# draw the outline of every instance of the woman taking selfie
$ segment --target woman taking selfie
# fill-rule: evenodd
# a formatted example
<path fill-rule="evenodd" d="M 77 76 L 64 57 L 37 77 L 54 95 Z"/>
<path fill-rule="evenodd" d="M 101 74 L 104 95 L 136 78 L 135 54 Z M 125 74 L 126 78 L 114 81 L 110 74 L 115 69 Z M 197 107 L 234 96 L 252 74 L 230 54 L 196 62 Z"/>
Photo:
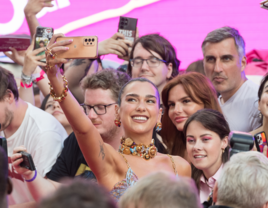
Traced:
<path fill-rule="evenodd" d="M 155 85 L 146 79 L 142 78 L 132 80 L 123 86 L 120 92 L 118 103 L 115 107 L 116 112 L 115 125 L 124 127 L 125 136 L 121 140 L 121 146 L 118 152 L 108 144 L 104 143 L 99 133 L 90 120 L 83 111 L 68 89 L 67 80 L 60 73 L 59 66 L 63 63 L 67 63 L 66 59 L 57 58 L 56 53 L 69 50 L 68 46 L 73 40 L 68 40 L 54 43 L 57 37 L 63 36 L 59 34 L 53 36 L 46 52 L 47 58 L 47 75 L 50 81 L 52 97 L 60 103 L 62 109 L 71 125 L 76 137 L 81 150 L 88 165 L 96 176 L 98 183 L 109 189 L 115 199 L 119 199 L 122 194 L 140 178 L 158 170 L 165 170 L 172 173 L 184 176 L 191 176 L 191 168 L 188 162 L 182 158 L 177 156 L 171 156 L 159 153 L 155 147 L 152 138 L 154 127 L 161 127 L 160 119 L 161 121 L 160 97 Z M 33 171 L 22 176 L 27 180 L 31 180 L 35 177 Z M 30 190 L 34 190 L 33 184 L 38 183 L 39 177 L 27 185 Z M 19 159 L 20 154 L 15 154 L 13 158 Z"/>
<path fill-rule="evenodd" d="M 218 102 L 217 97 L 216 91 L 213 86 L 211 82 L 203 75 L 199 73 L 195 72 L 190 72 L 190 73 L 179 75 L 170 81 L 164 88 L 162 92 L 162 99 L 166 110 L 165 111 L 162 119 L 163 127 L 160 133 L 162 137 L 163 141 L 166 145 L 170 154 L 180 156 L 187 159 L 186 144 L 184 139 L 183 128 L 186 121 L 189 117 L 197 111 L 204 108 L 212 109 L 217 111 L 222 112 Z"/>
<path fill-rule="evenodd" d="M 187 153 L 188 153 L 188 157 L 192 165 L 192 177 L 196 184 L 200 194 L 200 199 L 201 203 L 207 200 L 209 195 L 213 189 L 215 183 L 219 177 L 223 166 L 229 159 L 229 155 L 228 136 L 230 131 L 229 126 L 223 115 L 217 111 L 209 109 L 203 109 L 198 111 L 189 118 L 186 122 L 184 126 L 183 132 L 185 136 Z"/>

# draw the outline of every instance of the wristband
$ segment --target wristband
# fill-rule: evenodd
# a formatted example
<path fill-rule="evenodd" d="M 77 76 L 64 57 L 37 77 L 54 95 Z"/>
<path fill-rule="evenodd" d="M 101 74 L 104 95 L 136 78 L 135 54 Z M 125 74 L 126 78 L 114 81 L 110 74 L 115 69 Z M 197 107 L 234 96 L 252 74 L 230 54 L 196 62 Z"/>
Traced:
<path fill-rule="evenodd" d="M 44 77 L 45 72 L 42 70 L 41 69 L 40 76 L 35 78 L 35 83 L 36 83 L 41 80 L 45 78 Z"/>
<path fill-rule="evenodd" d="M 28 88 L 32 87 L 33 84 L 32 83 L 28 85 L 28 84 L 22 82 L 24 81 L 21 81 L 20 84 L 20 86 L 24 88 Z"/>
<path fill-rule="evenodd" d="M 37 171 L 35 169 L 35 174 L 33 178 L 29 180 L 23 179 L 27 182 L 31 182 L 34 181 L 37 176 Z"/>

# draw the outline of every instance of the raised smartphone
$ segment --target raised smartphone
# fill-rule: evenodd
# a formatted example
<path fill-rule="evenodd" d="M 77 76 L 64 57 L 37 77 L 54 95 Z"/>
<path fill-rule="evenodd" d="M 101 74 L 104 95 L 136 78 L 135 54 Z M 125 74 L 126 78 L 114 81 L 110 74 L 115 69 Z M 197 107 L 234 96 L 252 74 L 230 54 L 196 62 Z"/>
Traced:
<path fill-rule="evenodd" d="M 263 152 L 263 149 L 266 144 L 267 146 L 267 140 L 266 135 L 264 131 L 260 132 L 254 135 L 255 140 L 255 144 L 257 149 L 259 152 Z"/>
<path fill-rule="evenodd" d="M 58 58 L 75 59 L 96 59 L 98 56 L 98 37 L 96 36 L 81 36 L 77 37 L 61 37 L 57 38 L 56 42 L 72 39 L 74 41 L 70 44 L 65 46 L 70 48 L 69 49 L 69 50 L 62 52 L 57 52 L 57 56 Z"/>
<path fill-rule="evenodd" d="M 36 29 L 35 40 L 34 49 L 37 49 L 42 47 L 46 47 L 53 35 L 54 29 L 50 27 L 42 27 L 38 26 Z M 42 52 L 36 55 L 39 55 L 37 56 L 45 54 L 45 51 Z M 40 61 L 45 63 L 46 61 L 46 59 L 41 59 Z"/>
<path fill-rule="evenodd" d="M 138 19 L 126 17 L 120 16 L 120 18 L 118 28 L 118 32 L 124 35 L 126 40 L 130 40 L 130 41 L 134 42 L 136 37 L 136 33 L 137 23 Z"/>
<path fill-rule="evenodd" d="M 33 171 L 34 170 L 36 169 L 32 158 L 31 154 L 27 153 L 28 152 L 20 151 L 22 152 L 18 152 L 22 154 L 23 162 L 20 163 L 20 166 Z"/>

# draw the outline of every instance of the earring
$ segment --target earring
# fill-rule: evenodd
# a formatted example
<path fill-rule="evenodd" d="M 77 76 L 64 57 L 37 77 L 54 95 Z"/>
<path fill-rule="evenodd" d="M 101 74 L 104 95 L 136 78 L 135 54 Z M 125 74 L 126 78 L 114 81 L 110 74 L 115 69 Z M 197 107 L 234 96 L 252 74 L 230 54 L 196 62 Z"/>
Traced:
<path fill-rule="evenodd" d="M 121 125 L 121 122 L 117 117 L 114 121 L 115 125 L 118 127 L 122 126 Z"/>
<path fill-rule="evenodd" d="M 226 152 L 225 151 L 225 149 L 222 149 L 222 153 Z"/>
<path fill-rule="evenodd" d="M 156 126 L 156 130 L 157 132 L 161 131 L 162 127 L 162 123 L 161 122 L 157 122 Z"/>

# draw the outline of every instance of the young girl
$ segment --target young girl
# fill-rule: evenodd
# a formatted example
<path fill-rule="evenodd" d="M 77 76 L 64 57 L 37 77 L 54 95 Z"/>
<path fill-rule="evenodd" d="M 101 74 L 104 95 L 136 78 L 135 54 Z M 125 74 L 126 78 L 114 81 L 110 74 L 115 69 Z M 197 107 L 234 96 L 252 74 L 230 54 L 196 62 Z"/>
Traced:
<path fill-rule="evenodd" d="M 183 131 L 185 135 L 186 141 L 186 146 L 188 157 L 192 164 L 192 176 L 199 190 L 201 203 L 207 200 L 209 195 L 214 187 L 215 183 L 219 177 L 224 163 L 228 161 L 229 155 L 228 137 L 230 130 L 227 122 L 224 118 L 222 114 L 217 111 L 209 109 L 203 109 L 198 111 L 194 114 L 186 121 Z"/>

